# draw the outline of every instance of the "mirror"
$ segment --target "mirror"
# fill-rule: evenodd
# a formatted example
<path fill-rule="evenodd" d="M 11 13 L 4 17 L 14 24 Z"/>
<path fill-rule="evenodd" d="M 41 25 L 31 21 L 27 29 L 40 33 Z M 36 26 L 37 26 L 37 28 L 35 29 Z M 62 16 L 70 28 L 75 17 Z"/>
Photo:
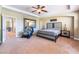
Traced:
<path fill-rule="evenodd" d="M 34 27 L 32 28 L 36 28 L 36 20 L 24 18 L 24 27 L 29 26 Z"/>

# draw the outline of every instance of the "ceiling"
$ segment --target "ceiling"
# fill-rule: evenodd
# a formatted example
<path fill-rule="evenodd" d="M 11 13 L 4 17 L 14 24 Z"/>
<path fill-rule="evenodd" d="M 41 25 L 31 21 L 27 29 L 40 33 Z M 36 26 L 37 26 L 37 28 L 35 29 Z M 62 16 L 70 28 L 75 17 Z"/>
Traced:
<path fill-rule="evenodd" d="M 7 5 L 10 7 L 14 8 L 27 12 L 34 14 L 40 17 L 48 16 L 55 15 L 62 13 L 63 13 L 67 12 L 65 13 L 75 11 L 79 10 L 79 5 L 70 5 L 70 9 L 67 9 L 67 5 L 43 5 L 47 8 L 44 9 L 48 11 L 47 13 L 43 12 L 40 14 L 39 14 L 35 12 L 31 12 L 35 9 L 32 8 L 32 6 L 37 6 L 35 5 Z"/>

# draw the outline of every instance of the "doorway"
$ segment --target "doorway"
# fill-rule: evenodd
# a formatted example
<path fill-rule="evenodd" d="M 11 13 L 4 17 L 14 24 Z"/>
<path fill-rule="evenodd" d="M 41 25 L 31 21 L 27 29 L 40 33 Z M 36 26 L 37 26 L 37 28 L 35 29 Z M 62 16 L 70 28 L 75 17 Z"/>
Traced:
<path fill-rule="evenodd" d="M 6 34 L 8 35 L 5 37 L 9 39 L 15 37 L 16 35 L 16 18 L 10 17 L 6 17 Z"/>

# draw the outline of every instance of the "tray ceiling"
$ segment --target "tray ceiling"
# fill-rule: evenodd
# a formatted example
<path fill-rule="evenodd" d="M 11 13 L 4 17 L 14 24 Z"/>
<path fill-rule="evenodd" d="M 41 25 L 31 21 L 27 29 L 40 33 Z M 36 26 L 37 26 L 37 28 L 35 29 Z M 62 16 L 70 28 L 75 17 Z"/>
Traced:
<path fill-rule="evenodd" d="M 69 10 L 68 8 L 67 10 L 67 5 L 43 5 L 47 8 L 45 8 L 48 12 L 47 13 L 41 12 L 43 13 L 39 14 L 36 12 L 31 12 L 35 9 L 32 8 L 32 6 L 37 6 L 35 5 L 7 5 L 10 7 L 18 9 L 24 11 L 35 14 L 35 15 L 42 16 L 47 16 L 56 15 L 62 13 L 75 11 L 79 10 L 79 5 L 71 5 Z"/>

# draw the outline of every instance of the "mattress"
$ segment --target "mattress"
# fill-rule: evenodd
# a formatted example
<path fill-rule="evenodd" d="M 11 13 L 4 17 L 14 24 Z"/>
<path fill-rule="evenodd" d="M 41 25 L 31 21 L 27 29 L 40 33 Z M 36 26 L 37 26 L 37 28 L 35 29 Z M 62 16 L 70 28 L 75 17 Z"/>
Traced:
<path fill-rule="evenodd" d="M 52 29 L 47 29 L 39 30 L 38 33 L 41 34 L 52 36 L 57 36 L 62 32 L 59 30 L 54 28 Z"/>

